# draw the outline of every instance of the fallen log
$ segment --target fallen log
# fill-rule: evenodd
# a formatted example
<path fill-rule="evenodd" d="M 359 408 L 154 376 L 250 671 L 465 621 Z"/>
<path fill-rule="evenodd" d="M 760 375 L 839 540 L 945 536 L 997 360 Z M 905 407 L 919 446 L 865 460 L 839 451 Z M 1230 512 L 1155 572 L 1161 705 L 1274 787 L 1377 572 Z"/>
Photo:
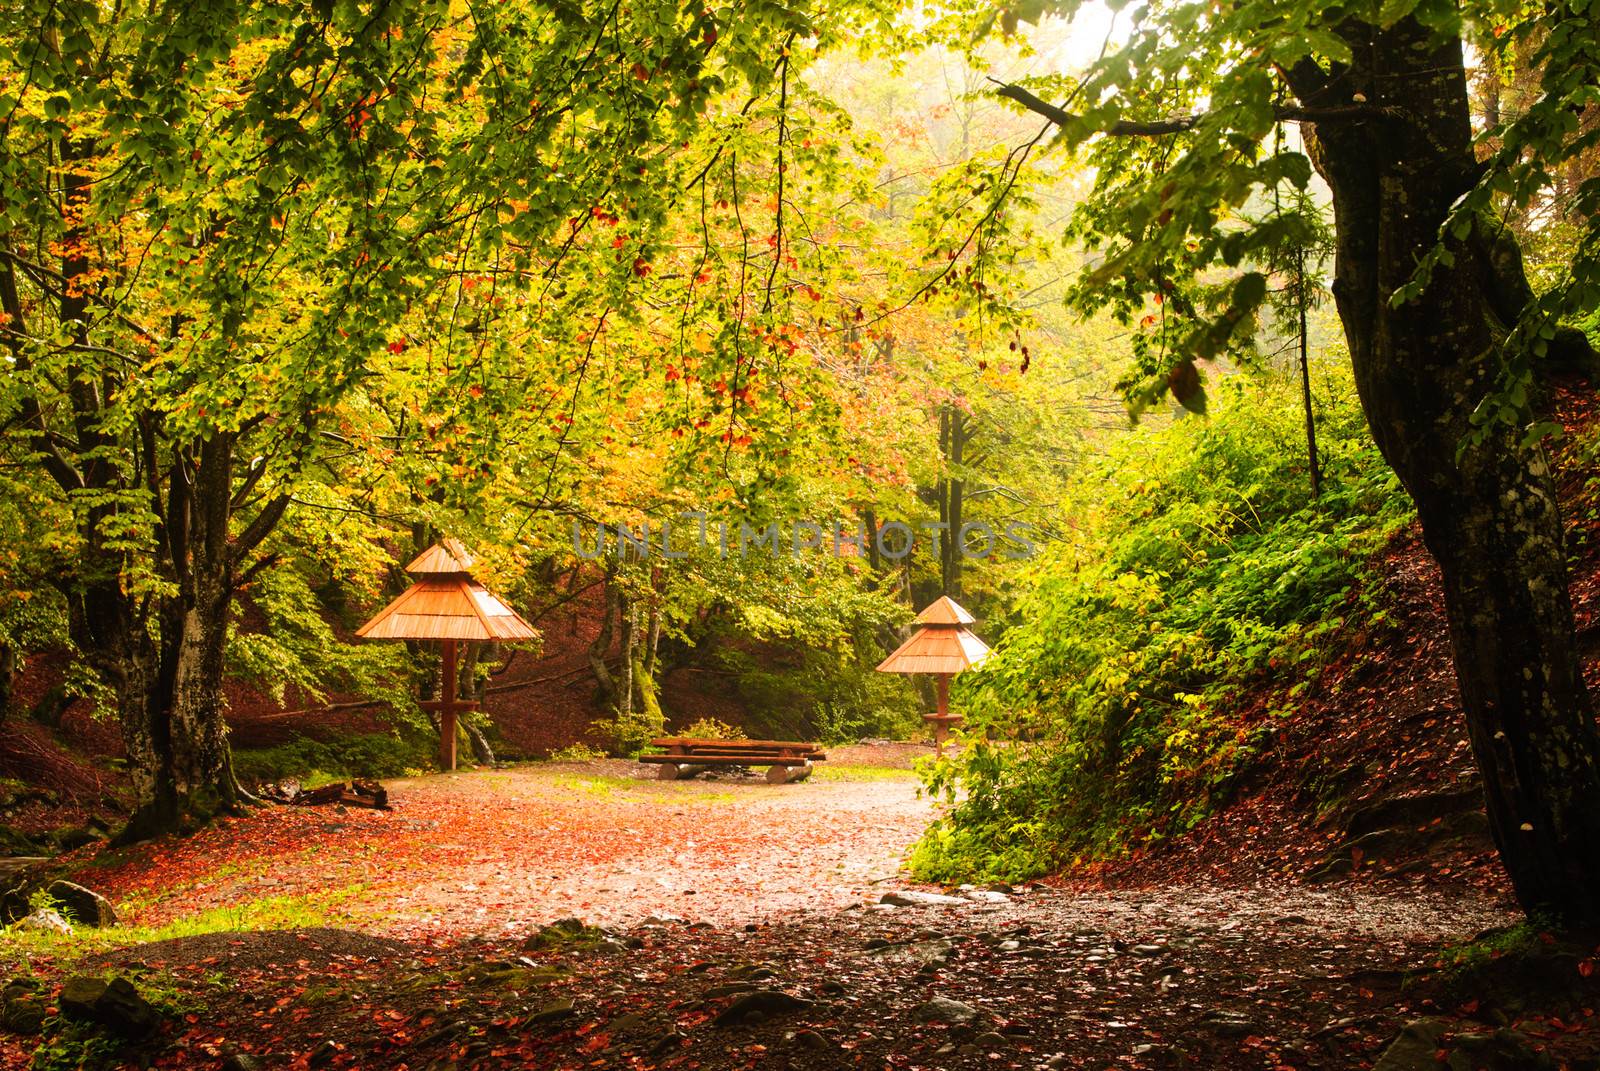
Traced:
<path fill-rule="evenodd" d="M 304 789 L 293 778 L 261 787 L 258 794 L 264 800 L 292 806 L 312 806 L 339 804 L 382 810 L 390 809 L 386 788 L 377 781 L 358 779 L 348 784 L 337 782 L 311 789 Z"/>

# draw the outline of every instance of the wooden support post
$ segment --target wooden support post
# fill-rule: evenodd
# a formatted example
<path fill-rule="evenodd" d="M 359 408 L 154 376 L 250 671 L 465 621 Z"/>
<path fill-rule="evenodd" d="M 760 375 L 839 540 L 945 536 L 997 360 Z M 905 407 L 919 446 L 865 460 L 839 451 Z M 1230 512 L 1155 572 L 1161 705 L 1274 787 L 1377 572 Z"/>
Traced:
<path fill-rule="evenodd" d="M 457 649 L 455 639 L 444 639 L 442 643 L 442 659 L 439 712 L 440 736 L 439 760 L 442 769 L 447 772 L 456 770 L 457 688 Z"/>
<path fill-rule="evenodd" d="M 949 674 L 939 674 L 937 684 L 937 711 L 938 719 L 935 723 L 934 731 L 936 751 L 936 755 L 942 755 L 945 743 L 948 737 L 948 725 L 947 721 L 950 678 Z"/>

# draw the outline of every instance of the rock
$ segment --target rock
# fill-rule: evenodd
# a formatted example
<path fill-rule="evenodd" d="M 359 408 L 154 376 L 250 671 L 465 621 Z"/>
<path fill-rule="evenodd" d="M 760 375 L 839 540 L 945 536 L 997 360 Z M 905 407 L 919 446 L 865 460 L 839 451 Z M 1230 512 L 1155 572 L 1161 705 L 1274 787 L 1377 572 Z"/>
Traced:
<path fill-rule="evenodd" d="M 753 981 L 768 979 L 775 977 L 776 973 L 771 967 L 764 964 L 744 964 L 731 968 L 728 973 L 731 977 Z"/>
<path fill-rule="evenodd" d="M 50 836 L 61 852 L 70 852 L 100 840 L 99 835 L 85 827 L 67 825 L 53 830 Z"/>
<path fill-rule="evenodd" d="M 53 910 L 40 908 L 14 922 L 13 928 L 19 931 L 65 935 L 72 933 L 72 927 L 62 915 Z"/>
<path fill-rule="evenodd" d="M 638 1032 L 646 1026 L 646 1021 L 640 1014 L 629 1012 L 621 1015 L 612 1020 L 608 1026 L 608 1031 L 614 1035 L 623 1035 Z"/>
<path fill-rule="evenodd" d="M 35 1035 L 41 1032 L 46 1013 L 46 1004 L 38 992 L 38 984 L 31 979 L 24 978 L 11 980 L 0 993 L 0 1025 L 12 1033 L 22 1035 Z"/>
<path fill-rule="evenodd" d="M 1151 944 L 1140 944 L 1132 946 L 1132 951 L 1137 954 L 1144 956 L 1156 956 L 1162 954 L 1165 950 L 1163 946 Z"/>
<path fill-rule="evenodd" d="M 1465 1071 L 1545 1071 L 1556 1066 L 1551 1060 L 1534 1050 L 1525 1036 L 1513 1030 L 1501 1029 L 1488 1033 L 1451 1033 L 1462 1024 L 1447 1019 L 1425 1018 L 1409 1022 L 1384 1051 L 1374 1066 L 1374 1071 Z"/>
<path fill-rule="evenodd" d="M 1010 895 L 997 891 L 984 889 L 979 891 L 975 889 L 964 893 L 964 897 L 972 902 L 985 903 L 1009 903 L 1011 899 Z"/>
<path fill-rule="evenodd" d="M 75 976 L 66 981 L 57 999 L 62 1015 L 95 1023 L 116 1033 L 133 1038 L 147 1037 L 160 1027 L 163 1018 L 160 1012 L 141 996 L 127 979 L 120 976 L 107 980 L 91 976 Z"/>
<path fill-rule="evenodd" d="M 792 1039 L 797 1046 L 815 1052 L 832 1051 L 833 1045 L 823 1035 L 813 1030 L 801 1030 L 796 1033 Z"/>
<path fill-rule="evenodd" d="M 983 1049 L 990 1051 L 995 1051 L 1007 1047 L 1009 1043 L 1009 1039 L 999 1032 L 989 1031 L 978 1034 L 973 1040 L 973 1043 Z"/>
<path fill-rule="evenodd" d="M 329 1039 L 323 1041 L 308 1054 L 308 1062 L 311 1067 L 327 1066 L 341 1050 L 342 1046 Z"/>
<path fill-rule="evenodd" d="M 767 1016 L 797 1012 L 812 1007 L 811 1001 L 780 990 L 756 990 L 738 997 L 714 1019 L 714 1026 L 725 1027 L 741 1024 L 751 1015 Z"/>
<path fill-rule="evenodd" d="M 599 930 L 588 926 L 583 920 L 576 918 L 565 918 L 544 926 L 525 943 L 528 948 L 547 948 L 575 942 L 597 940 L 601 935 Z"/>
<path fill-rule="evenodd" d="M 503 969 L 485 971 L 472 975 L 471 980 L 473 985 L 486 988 L 490 987 L 518 991 L 553 982 L 564 977 L 563 972 L 552 968 L 536 968 L 512 967 Z"/>
<path fill-rule="evenodd" d="M 1221 1037 L 1243 1038 L 1257 1032 L 1258 1028 L 1254 1021 L 1237 1013 L 1221 1009 L 1212 1009 L 1201 1016 L 1199 1024 Z"/>
<path fill-rule="evenodd" d="M 221 1065 L 221 1071 L 265 1071 L 266 1065 L 260 1058 L 248 1053 L 235 1050 L 229 1052 L 224 1058 Z"/>
<path fill-rule="evenodd" d="M 913 1010 L 913 1017 L 922 1022 L 941 1022 L 955 1024 L 969 1023 L 979 1017 L 980 1013 L 979 1009 L 965 1003 L 941 996 L 935 996 Z"/>
<path fill-rule="evenodd" d="M 821 984 L 819 988 L 824 995 L 833 996 L 839 996 L 843 995 L 847 992 L 846 988 L 842 983 L 835 979 L 829 979 Z"/>
<path fill-rule="evenodd" d="M 677 1052 L 688 1040 L 687 1036 L 678 1030 L 670 1030 L 651 1048 L 651 1056 L 659 1058 Z"/>
<path fill-rule="evenodd" d="M 110 902 L 103 896 L 81 885 L 58 879 L 47 887 L 46 894 L 58 904 L 63 914 L 81 924 L 99 928 L 115 926 L 119 923 L 116 914 Z"/>
<path fill-rule="evenodd" d="M 546 1025 L 561 1022 L 572 1017 L 576 1014 L 575 1008 L 572 1000 L 563 998 L 549 1003 L 530 1015 L 526 1020 L 527 1025 Z"/>
<path fill-rule="evenodd" d="M 884 962 L 900 964 L 921 968 L 945 965 L 953 958 L 955 950 L 953 942 L 949 938 L 940 937 L 933 939 L 915 940 L 896 943 L 886 943 L 865 953 L 873 958 Z"/>
<path fill-rule="evenodd" d="M 1374 1071 L 1419 1071 L 1425 1067 L 1428 1071 L 1436 1071 L 1439 1062 L 1436 1058 L 1439 1038 L 1450 1026 L 1447 1020 L 1432 1018 L 1414 1020 L 1406 1025 L 1385 1050 L 1374 1067 Z"/>
<path fill-rule="evenodd" d="M 751 982 L 732 982 L 712 987 L 703 994 L 703 999 L 715 999 L 754 991 L 760 988 Z"/>
<path fill-rule="evenodd" d="M 959 906 L 969 902 L 965 898 L 915 890 L 898 890 L 883 894 L 878 903 L 898 907 L 925 906 Z"/>

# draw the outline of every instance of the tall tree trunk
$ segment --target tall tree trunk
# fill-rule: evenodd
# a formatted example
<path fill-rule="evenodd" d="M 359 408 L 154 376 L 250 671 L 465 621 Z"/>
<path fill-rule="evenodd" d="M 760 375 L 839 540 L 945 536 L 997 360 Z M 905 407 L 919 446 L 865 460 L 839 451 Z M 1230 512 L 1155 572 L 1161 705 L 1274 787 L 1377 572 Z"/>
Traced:
<path fill-rule="evenodd" d="M 1311 491 L 1314 498 L 1320 495 L 1322 476 L 1316 438 L 1315 418 L 1309 370 L 1307 306 L 1309 299 L 1309 284 L 1306 273 L 1305 254 L 1303 248 L 1296 252 L 1296 272 L 1299 362 Z"/>
<path fill-rule="evenodd" d="M 1427 545 L 1441 567 L 1455 664 L 1472 746 L 1482 772 L 1492 833 L 1522 906 L 1574 926 L 1600 924 L 1600 742 L 1576 650 L 1560 519 L 1547 459 L 1540 449 L 1522 447 L 1517 429 L 1498 429 L 1474 442 L 1470 414 L 1495 384 L 1507 324 L 1521 309 L 1514 280 L 1504 280 L 1486 228 L 1451 246 L 1455 265 L 1438 269 L 1420 298 L 1395 309 L 1387 298 L 1409 278 L 1420 253 L 1431 247 L 1452 203 L 1477 180 L 1461 45 L 1439 45 L 1412 20 L 1388 28 L 1347 24 L 1338 28 L 1355 52 L 1351 67 L 1330 80 L 1303 65 L 1290 74 L 1297 94 L 1305 105 L 1346 103 L 1357 93 L 1405 118 L 1320 126 L 1309 140 L 1315 162 L 1332 189 L 1337 228 L 1337 262 L 1333 290 L 1349 344 L 1358 389 L 1376 441 L 1417 505 Z"/>
<path fill-rule="evenodd" d="M 613 620 L 617 613 L 620 591 L 615 581 L 616 563 L 613 558 L 608 560 L 603 583 L 604 587 L 603 609 L 600 628 L 588 651 L 590 664 L 601 693 L 600 699 L 607 704 L 613 703 L 617 695 L 617 686 L 605 661 L 610 651 L 613 634 Z"/>
<path fill-rule="evenodd" d="M 620 596 L 618 602 L 620 629 L 621 663 L 617 685 L 617 710 L 620 717 L 626 717 L 632 713 L 634 693 L 636 646 L 635 610 L 631 600 L 624 596 Z"/>

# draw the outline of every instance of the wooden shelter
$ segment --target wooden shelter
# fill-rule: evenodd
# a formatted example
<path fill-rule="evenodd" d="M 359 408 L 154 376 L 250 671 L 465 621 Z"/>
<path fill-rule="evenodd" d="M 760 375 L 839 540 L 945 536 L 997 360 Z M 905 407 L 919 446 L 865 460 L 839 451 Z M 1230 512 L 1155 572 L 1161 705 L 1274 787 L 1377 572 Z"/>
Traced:
<path fill-rule="evenodd" d="M 962 716 L 948 711 L 949 682 L 952 675 L 979 664 L 988 656 L 990 650 L 968 627 L 977 621 L 970 613 L 947 596 L 942 596 L 921 612 L 915 620 L 918 627 L 905 642 L 876 667 L 878 671 L 914 674 L 933 674 L 937 676 L 937 711 L 923 717 L 932 724 L 937 748 L 941 753 L 951 727 L 962 720 Z"/>
<path fill-rule="evenodd" d="M 514 611 L 472 578 L 470 571 L 476 559 L 455 539 L 446 539 L 428 549 L 406 566 L 406 572 L 417 578 L 411 586 L 357 631 L 360 638 L 438 642 L 441 648 L 440 699 L 421 703 L 424 709 L 438 712 L 440 733 L 440 764 L 444 770 L 454 770 L 456 763 L 456 725 L 458 712 L 475 709 L 477 703 L 458 698 L 457 644 L 464 642 L 511 642 L 534 639 L 539 634 Z"/>

